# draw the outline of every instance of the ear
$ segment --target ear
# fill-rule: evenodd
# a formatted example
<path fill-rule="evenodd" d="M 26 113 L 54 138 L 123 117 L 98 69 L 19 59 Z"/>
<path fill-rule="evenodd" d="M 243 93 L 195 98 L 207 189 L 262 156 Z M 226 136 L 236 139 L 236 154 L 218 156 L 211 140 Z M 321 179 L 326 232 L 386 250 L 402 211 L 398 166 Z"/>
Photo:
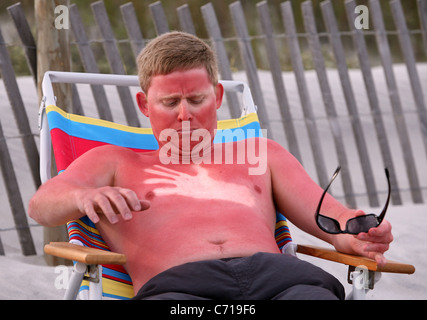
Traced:
<path fill-rule="evenodd" d="M 142 113 L 147 117 L 149 117 L 148 106 L 147 97 L 145 93 L 143 92 L 138 92 L 136 95 L 136 100 L 139 108 Z"/>
<path fill-rule="evenodd" d="M 216 108 L 219 109 L 221 107 L 224 93 L 224 88 L 222 84 L 220 83 L 219 82 L 216 86 L 215 90 L 216 96 Z"/>

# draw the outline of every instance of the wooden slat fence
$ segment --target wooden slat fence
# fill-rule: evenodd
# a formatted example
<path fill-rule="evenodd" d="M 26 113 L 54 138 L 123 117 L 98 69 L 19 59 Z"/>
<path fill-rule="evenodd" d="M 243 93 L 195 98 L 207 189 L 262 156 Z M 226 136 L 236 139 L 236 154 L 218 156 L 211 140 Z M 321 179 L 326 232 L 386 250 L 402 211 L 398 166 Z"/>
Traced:
<path fill-rule="evenodd" d="M 345 102 L 347 123 L 342 120 L 335 96 L 337 89 L 331 82 L 324 52 L 325 33 L 318 32 L 312 1 L 303 1 L 301 8 L 304 33 L 297 32 L 294 11 L 290 0 L 280 4 L 283 33 L 274 32 L 271 16 L 271 8 L 267 1 L 261 1 L 255 4 L 261 29 L 254 36 L 249 33 L 244 10 L 239 0 L 230 4 L 229 9 L 235 32 L 234 38 L 224 38 L 212 3 L 205 4 L 200 9 L 208 39 L 218 56 L 220 75 L 222 79 L 232 80 L 234 76 L 227 47 L 233 41 L 239 49 L 241 62 L 257 106 L 262 127 L 267 129 L 269 138 L 284 137 L 281 142 L 304 165 L 308 165 L 304 154 L 311 152 L 316 179 L 323 187 L 329 181 L 331 157 L 342 165 L 342 196 L 349 207 L 356 207 L 358 198 L 366 197 L 369 206 L 376 207 L 381 205 L 380 197 L 385 191 L 377 186 L 375 167 L 388 167 L 393 177 L 397 177 L 397 173 L 404 172 L 404 181 L 392 178 L 392 201 L 396 206 L 405 202 L 403 194 L 409 194 L 413 203 L 423 203 L 426 189 L 426 166 L 419 167 L 406 119 L 408 112 L 404 107 L 399 90 L 399 81 L 396 77 L 389 40 L 390 31 L 385 29 L 383 13 L 379 0 L 369 0 L 371 29 L 365 30 L 356 28 L 356 2 L 352 0 L 345 1 L 346 13 L 350 31 L 339 30 L 331 0 L 325 0 L 320 6 L 330 50 L 334 60 Z M 116 40 L 103 0 L 91 3 L 93 18 L 102 39 L 89 39 L 76 5 L 69 5 L 69 14 L 73 43 L 76 47 L 85 72 L 101 72 L 92 45 L 101 41 L 111 73 L 126 74 L 127 67 L 122 59 L 118 44 L 124 40 Z M 427 55 L 427 0 L 417 0 L 421 30 L 408 30 L 407 24 L 400 0 L 391 0 L 386 3 L 390 8 L 402 54 L 406 66 L 420 130 L 418 137 L 426 153 L 421 163 L 425 162 L 427 155 L 427 112 L 425 98 L 426 84 L 421 81 L 411 37 L 415 31 L 420 34 Z M 37 133 L 31 131 L 6 44 L 0 31 L 0 72 L 25 151 L 35 189 L 40 185 L 38 169 Z M 3 177 L 21 246 L 24 255 L 36 254 L 25 210 L 6 141 L 0 124 L 0 158 Z M 375 81 L 366 36 L 374 36 L 390 102 L 391 114 L 397 135 L 397 141 L 391 141 L 387 129 L 384 108 L 380 103 L 378 85 Z M 21 6 L 17 3 L 7 9 L 18 32 L 29 68 L 36 81 L 36 43 Z M 134 5 L 130 1 L 119 8 L 128 37 L 128 43 L 135 58 L 147 42 L 139 25 Z M 259 75 L 260 69 L 255 57 L 256 52 L 255 39 L 263 39 L 256 42 L 257 46 L 263 46 L 276 97 L 277 107 L 266 103 L 265 89 Z M 355 192 L 351 165 L 354 161 L 347 147 L 344 131 L 346 123 L 350 129 L 361 170 L 365 190 L 364 194 Z M 118 107 L 111 104 L 104 86 L 90 86 L 99 118 L 113 120 L 113 110 Z M 365 88 L 354 87 L 342 38 L 345 35 L 351 37 Z M 141 126 L 130 89 L 117 86 L 117 91 L 128 125 Z M 299 99 L 298 106 L 288 98 L 295 92 L 289 91 L 290 83 L 285 83 L 280 49 L 285 46 L 289 53 Z M 148 6 L 156 33 L 161 34 L 171 30 L 162 3 L 158 1 Z M 180 30 L 196 34 L 196 30 L 188 4 L 176 8 Z M 313 101 L 313 85 L 309 80 L 303 57 L 303 49 L 309 52 L 318 82 L 322 101 Z M 366 92 L 374 134 L 368 137 L 363 122 L 367 115 L 361 115 L 358 94 L 363 88 Z M 323 120 L 327 121 L 334 151 L 333 156 L 324 148 L 323 129 L 318 124 Z M 85 108 L 81 102 L 78 89 L 74 85 L 72 105 L 65 108 L 79 114 L 85 114 Z M 236 94 L 226 94 L 230 116 L 236 117 L 240 115 L 239 100 Z M 308 143 L 303 145 L 299 136 L 301 124 L 305 127 Z M 402 161 L 396 161 L 393 148 L 397 144 L 402 151 Z M 371 155 L 372 144 L 378 145 L 380 158 L 376 158 Z M 325 118 L 319 119 L 318 105 L 324 106 Z M 277 131 L 275 123 L 283 125 L 283 134 Z M 303 120 L 294 118 L 296 110 L 301 112 Z M 0 255 L 5 254 L 0 236 Z M 307 49 L 301 47 L 303 39 L 307 42 Z M 273 117 L 273 107 L 277 108 L 278 114 Z M 402 187 L 406 180 L 409 187 Z M 5 226 L 0 226 L 1 232 Z"/>

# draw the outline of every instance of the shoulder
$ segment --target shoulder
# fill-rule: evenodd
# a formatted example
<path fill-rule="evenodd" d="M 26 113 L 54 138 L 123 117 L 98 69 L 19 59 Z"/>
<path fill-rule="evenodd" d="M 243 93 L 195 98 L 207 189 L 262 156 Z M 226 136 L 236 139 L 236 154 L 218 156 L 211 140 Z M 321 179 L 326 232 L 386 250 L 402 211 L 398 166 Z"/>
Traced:
<path fill-rule="evenodd" d="M 264 138 L 260 138 L 265 140 L 264 144 L 265 143 L 267 147 L 268 156 L 271 157 L 271 160 L 278 160 L 282 159 L 283 161 L 283 157 L 288 158 L 293 158 L 292 154 L 288 151 L 281 145 L 277 142 L 273 140 Z"/>
<path fill-rule="evenodd" d="M 244 140 L 232 143 L 237 148 L 242 147 L 237 150 L 245 150 L 247 158 L 255 154 L 257 158 L 260 157 L 267 157 L 268 163 L 272 163 L 278 162 L 282 163 L 288 161 L 292 162 L 297 161 L 290 152 L 286 150 L 283 146 L 273 140 L 267 138 L 261 137 L 256 137 L 252 138 L 248 138 Z"/>
<path fill-rule="evenodd" d="M 267 149 L 268 163 L 269 167 L 272 172 L 279 171 L 277 170 L 283 171 L 283 169 L 290 170 L 297 172 L 299 172 L 303 169 L 300 163 L 288 150 L 278 143 L 272 140 L 267 139 Z"/>
<path fill-rule="evenodd" d="M 70 164 L 66 170 L 59 176 L 69 181 L 74 181 L 80 185 L 93 186 L 104 186 L 111 185 L 118 168 L 125 163 L 129 163 L 138 157 L 137 153 L 131 150 L 125 148 L 109 145 L 97 147 L 86 152 Z"/>
<path fill-rule="evenodd" d="M 136 154 L 137 153 L 129 149 L 123 147 L 112 145 L 105 145 L 103 146 L 96 147 L 86 152 L 83 156 L 90 157 L 106 157 L 102 160 L 110 161 L 115 158 L 126 157 L 135 156 Z"/>

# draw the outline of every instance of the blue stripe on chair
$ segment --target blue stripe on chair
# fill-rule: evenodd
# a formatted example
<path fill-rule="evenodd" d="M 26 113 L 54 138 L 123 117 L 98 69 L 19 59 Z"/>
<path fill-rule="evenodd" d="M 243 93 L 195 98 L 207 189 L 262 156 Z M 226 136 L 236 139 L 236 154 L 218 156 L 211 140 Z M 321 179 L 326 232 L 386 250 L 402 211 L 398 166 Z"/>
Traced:
<path fill-rule="evenodd" d="M 57 112 L 52 111 L 48 113 L 48 118 L 50 130 L 57 128 L 72 136 L 79 138 L 102 142 L 123 147 L 150 150 L 158 150 L 158 144 L 153 134 L 146 134 L 123 131 L 108 127 L 100 126 L 79 122 L 73 121 L 64 117 Z"/>
<path fill-rule="evenodd" d="M 116 270 L 111 269 L 107 267 L 104 267 L 103 269 L 103 273 L 104 273 L 108 276 L 114 277 L 117 278 L 122 279 L 131 283 L 132 281 L 129 275 L 118 271 Z"/>
<path fill-rule="evenodd" d="M 68 224 L 68 228 L 70 232 L 74 230 L 84 233 L 86 236 L 98 241 L 103 241 L 102 238 L 95 234 L 91 232 L 83 226 L 80 225 L 76 222 L 69 222 Z"/>
<path fill-rule="evenodd" d="M 131 148 L 149 150 L 158 150 L 158 144 L 153 134 L 147 134 L 124 131 L 105 126 L 95 125 L 71 120 L 65 117 L 61 114 L 55 111 L 51 111 L 47 114 L 48 118 L 50 129 L 59 129 L 63 131 L 67 134 L 78 138 L 101 142 L 124 147 Z M 263 137 L 259 122 L 255 121 L 237 128 L 218 130 L 214 139 L 214 143 L 222 143 L 243 140 L 247 138 L 259 137 Z"/>
<path fill-rule="evenodd" d="M 259 122 L 252 122 L 250 123 L 238 128 L 218 130 L 214 139 L 213 143 L 224 143 L 236 141 L 240 141 L 248 138 L 261 137 L 263 136 L 262 133 Z"/>

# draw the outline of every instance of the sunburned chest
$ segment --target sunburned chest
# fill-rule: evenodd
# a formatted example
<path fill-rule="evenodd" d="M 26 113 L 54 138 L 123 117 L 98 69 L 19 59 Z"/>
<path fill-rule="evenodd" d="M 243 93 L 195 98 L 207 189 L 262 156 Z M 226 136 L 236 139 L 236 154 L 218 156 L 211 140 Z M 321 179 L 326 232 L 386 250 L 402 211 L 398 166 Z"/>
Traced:
<path fill-rule="evenodd" d="M 248 168 L 244 165 L 162 165 L 158 163 L 139 165 L 135 163 L 119 168 L 116 174 L 115 184 L 119 186 L 129 188 L 135 191 L 141 199 L 146 199 L 154 202 L 165 201 L 172 198 L 176 199 L 178 197 L 202 201 L 225 201 L 248 206 L 255 206 L 261 199 L 265 199 L 269 200 L 271 192 L 270 180 L 268 174 L 253 176 L 248 174 Z"/>

